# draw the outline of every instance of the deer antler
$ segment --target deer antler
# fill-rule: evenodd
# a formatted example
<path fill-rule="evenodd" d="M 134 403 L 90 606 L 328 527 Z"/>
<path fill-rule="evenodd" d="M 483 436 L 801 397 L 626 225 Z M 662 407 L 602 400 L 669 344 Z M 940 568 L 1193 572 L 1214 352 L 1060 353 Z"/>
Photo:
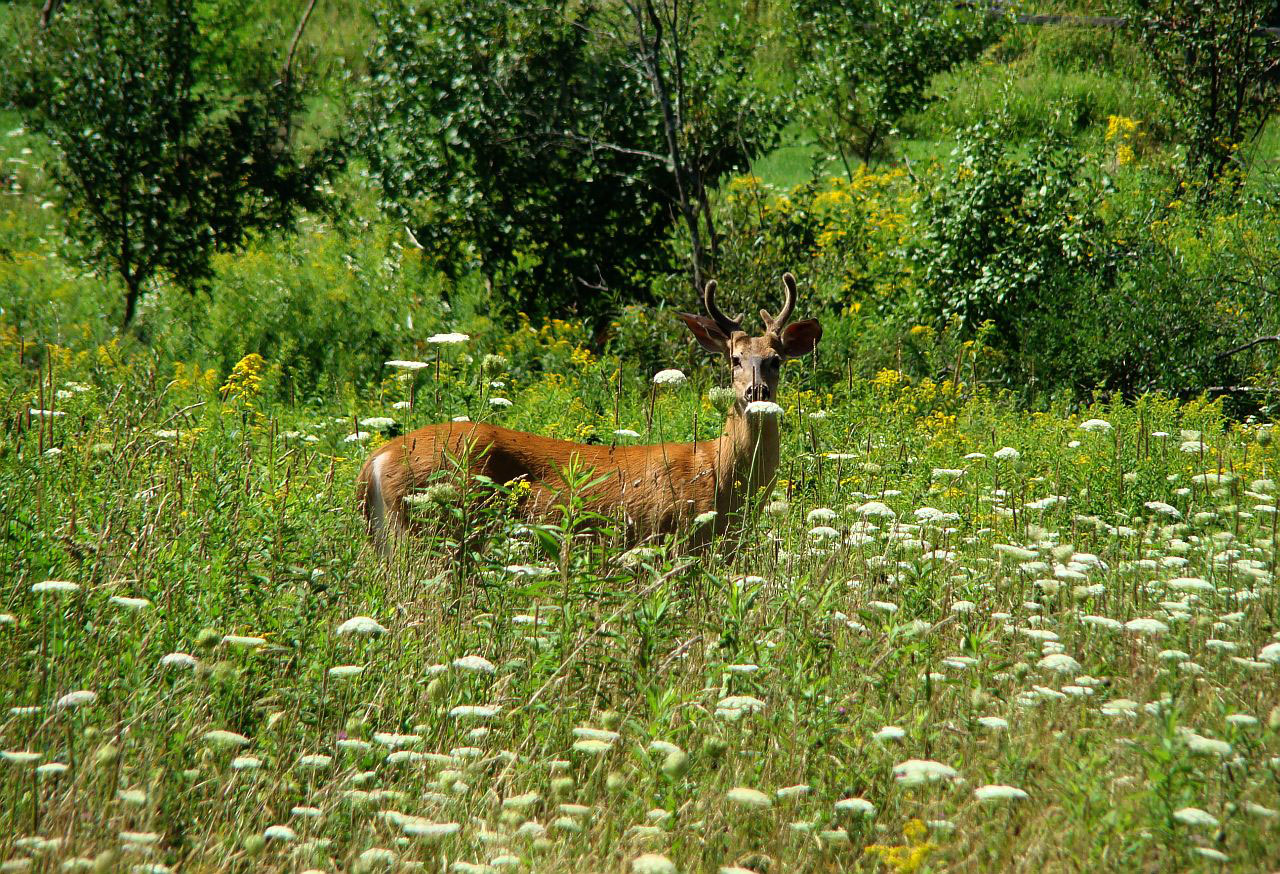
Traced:
<path fill-rule="evenodd" d="M 784 328 L 794 309 L 797 299 L 797 287 L 795 277 L 789 272 L 785 272 L 782 277 L 785 290 L 784 304 L 776 317 L 769 314 L 767 310 L 761 308 L 760 313 L 768 332 L 778 334 Z"/>
<path fill-rule="evenodd" d="M 715 295 L 717 284 L 715 280 L 711 280 L 705 285 L 704 296 L 704 303 L 708 313 L 712 317 L 716 324 L 727 337 L 742 329 L 741 322 L 745 315 L 740 313 L 735 319 L 731 319 L 721 312 L 715 302 Z"/>

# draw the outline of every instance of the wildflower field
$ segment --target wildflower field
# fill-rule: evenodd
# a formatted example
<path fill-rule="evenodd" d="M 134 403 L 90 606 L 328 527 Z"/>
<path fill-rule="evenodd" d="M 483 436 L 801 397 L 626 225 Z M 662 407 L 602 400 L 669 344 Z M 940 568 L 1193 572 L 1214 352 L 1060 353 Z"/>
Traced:
<path fill-rule="evenodd" d="M 1280 870 L 1280 452 L 1272 426 L 1280 396 L 1280 102 L 1273 3 L 1192 0 L 1036 9 L 1130 15 L 1126 27 L 1029 26 L 979 5 L 928 0 L 588 3 L 553 0 L 334 0 L 297 9 L 278 0 L 13 0 L 0 11 L 0 500 L 0 874 L 544 872 L 548 874 L 719 874 Z M 356 475 L 371 451 L 413 428 L 462 419 L 600 446 L 715 439 L 736 401 L 726 364 L 701 350 L 676 312 L 702 310 L 710 277 L 727 312 L 778 312 L 783 270 L 799 279 L 795 318 L 821 320 L 821 343 L 782 367 L 779 392 L 754 401 L 781 418 L 781 462 L 773 491 L 703 549 L 707 512 L 676 538 L 629 543 L 623 522 L 590 503 L 591 470 L 569 469 L 556 511 L 534 524 L 517 513 L 529 484 L 461 475 L 408 496 L 418 531 L 380 550 L 356 504 Z"/>
<path fill-rule="evenodd" d="M 0 628 L 4 870 L 963 871 L 1116 869 L 1257 870 L 1280 863 L 1280 639 L 1276 635 L 1277 452 L 1268 428 L 1228 423 L 1216 404 L 1159 400 L 1028 415 L 979 388 L 882 372 L 875 379 L 820 385 L 808 360 L 784 373 L 784 465 L 772 502 L 737 538 L 698 555 L 654 545 L 624 550 L 610 520 L 565 519 L 532 529 L 512 518 L 502 486 L 474 485 L 480 500 L 420 503 L 429 532 L 386 558 L 367 541 L 353 501 L 354 472 L 383 429 L 461 415 L 523 427 L 687 438 L 717 430 L 721 415 L 697 383 L 615 394 L 617 360 L 594 360 L 569 375 L 513 383 L 500 354 L 472 341 L 440 347 L 443 368 L 402 369 L 356 412 L 265 402 L 266 362 L 246 358 L 220 386 L 161 375 L 144 356 L 48 354 L 38 394 L 1 453 L 4 599 Z"/>

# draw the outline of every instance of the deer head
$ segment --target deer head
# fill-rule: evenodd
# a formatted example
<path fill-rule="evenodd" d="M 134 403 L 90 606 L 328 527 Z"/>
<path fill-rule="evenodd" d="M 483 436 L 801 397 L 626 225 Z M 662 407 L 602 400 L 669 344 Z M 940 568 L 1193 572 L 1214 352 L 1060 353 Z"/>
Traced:
<path fill-rule="evenodd" d="M 785 295 L 783 305 L 776 316 L 761 308 L 760 313 L 765 326 L 764 334 L 750 337 L 742 328 L 743 314 L 731 319 L 718 308 L 715 299 L 717 284 L 714 280 L 708 282 L 704 291 L 704 302 L 708 316 L 678 313 L 705 350 L 727 356 L 731 368 L 736 407 L 740 411 L 751 401 L 776 401 L 778 381 L 783 361 L 810 353 L 816 346 L 822 334 L 821 324 L 813 318 L 787 324 L 797 301 L 797 289 L 795 277 L 789 271 L 782 276 Z"/>

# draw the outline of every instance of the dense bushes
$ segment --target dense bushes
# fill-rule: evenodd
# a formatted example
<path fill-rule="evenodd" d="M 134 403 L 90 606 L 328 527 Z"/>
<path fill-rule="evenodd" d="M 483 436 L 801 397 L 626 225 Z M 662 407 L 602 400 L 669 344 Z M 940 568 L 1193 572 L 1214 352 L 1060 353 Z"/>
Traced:
<path fill-rule="evenodd" d="M 945 140 L 984 121 L 1003 116 L 1007 127 L 1016 138 L 1041 135 L 1050 128 L 1060 136 L 1096 140 L 1102 138 L 1112 115 L 1140 119 L 1147 135 L 1166 140 L 1169 133 L 1168 111 L 1146 53 L 1125 31 L 1101 28 L 1017 26 L 1009 29 L 977 62 L 936 76 L 931 86 L 937 97 L 922 111 L 909 116 L 902 125 L 913 138 Z"/>
<path fill-rule="evenodd" d="M 1247 200 L 1225 213 L 1164 195 L 1165 176 L 1159 167 L 1138 165 L 1123 134 L 1083 149 L 1055 135 L 1024 142 L 1000 119 L 968 130 L 949 159 L 915 169 L 856 173 L 852 181 L 837 177 L 778 192 L 749 176 L 730 184 L 721 217 L 733 256 L 724 262 L 726 286 L 767 298 L 781 269 L 795 269 L 809 287 L 807 303 L 839 314 L 823 352 L 843 355 L 867 375 L 884 366 L 917 368 L 938 377 L 963 367 L 968 376 L 1011 389 L 1029 403 L 1043 403 L 1059 392 L 1080 400 L 1100 389 L 1130 396 L 1156 390 L 1193 394 L 1208 388 L 1269 385 L 1277 371 L 1267 349 L 1250 348 L 1243 357 L 1221 353 L 1279 326 L 1280 222 L 1268 200 Z"/>

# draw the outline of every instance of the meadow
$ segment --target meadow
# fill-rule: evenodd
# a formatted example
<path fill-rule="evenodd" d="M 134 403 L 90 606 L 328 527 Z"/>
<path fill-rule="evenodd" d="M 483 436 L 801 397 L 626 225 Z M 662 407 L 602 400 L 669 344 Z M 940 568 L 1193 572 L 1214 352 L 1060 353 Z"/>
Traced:
<path fill-rule="evenodd" d="M 803 361 L 784 373 L 784 469 L 774 499 L 737 539 L 701 556 L 649 545 L 624 551 L 606 519 L 583 531 L 569 500 L 563 522 L 533 529 L 510 516 L 501 487 L 481 502 L 427 501 L 428 533 L 386 559 L 367 542 L 351 488 L 359 461 L 393 420 L 409 426 L 455 414 L 531 428 L 556 407 L 561 425 L 677 437 L 717 426 L 719 412 L 696 383 L 615 397 L 617 363 L 578 348 L 579 370 L 519 384 L 501 369 L 502 351 L 467 344 L 444 349 L 439 388 L 432 367 L 393 376 L 381 397 L 352 417 L 261 403 L 265 366 L 249 358 L 221 384 L 168 378 L 147 361 L 53 359 L 44 402 L 5 453 L 3 669 L 6 870 L 830 870 L 1257 869 L 1276 862 L 1280 640 L 1276 635 L 1277 455 L 1268 427 L 1226 422 L 1218 404 L 1161 400 L 1025 415 L 976 386 L 911 379 L 894 370 L 848 385 L 809 386 Z"/>
<path fill-rule="evenodd" d="M 778 308 L 778 268 L 794 267 L 803 287 L 796 317 L 818 316 L 827 330 L 817 352 L 783 367 L 780 480 L 760 513 L 703 552 L 676 540 L 629 545 L 617 520 L 591 513 L 574 488 L 544 524 L 518 518 L 519 485 L 474 479 L 414 497 L 422 531 L 383 554 L 368 537 L 355 500 L 355 476 L 368 453 L 399 432 L 461 417 L 583 442 L 628 443 L 709 439 L 724 424 L 726 368 L 692 343 L 671 311 L 694 306 L 682 274 L 644 287 L 657 301 L 619 305 L 602 324 L 571 310 L 544 318 L 511 311 L 520 277 L 452 276 L 381 210 L 376 182 L 358 159 L 337 182 L 342 208 L 303 216 L 295 234 L 262 232 L 213 259 L 210 284 L 194 295 L 159 276 L 129 330 L 119 329 L 120 282 L 89 266 L 58 201 L 51 145 L 0 107 L 0 808 L 0 874 L 31 872 L 721 872 L 1257 871 L 1280 868 L 1280 455 L 1270 419 L 1280 378 L 1270 343 L 1226 359 L 1219 352 L 1273 327 L 1280 218 L 1272 205 L 1274 125 L 1251 146 L 1262 154 L 1232 202 L 1198 206 L 1163 189 L 1175 151 L 1162 97 L 1134 47 L 1115 35 L 1022 28 L 934 82 L 935 101 L 902 122 L 903 160 L 840 173 L 801 124 L 716 192 L 725 309 Z M 325 7 L 321 62 L 358 69 L 370 21 Z M 996 296 L 976 329 L 928 308 L 940 288 L 974 282 Z M 1042 157 L 1028 136 L 1045 126 L 1070 140 L 1070 161 Z M 999 226 L 999 257 L 971 257 L 969 232 Z M 327 123 L 340 116 L 336 76 L 313 111 Z M 670 367 L 688 379 L 654 383 Z"/>

